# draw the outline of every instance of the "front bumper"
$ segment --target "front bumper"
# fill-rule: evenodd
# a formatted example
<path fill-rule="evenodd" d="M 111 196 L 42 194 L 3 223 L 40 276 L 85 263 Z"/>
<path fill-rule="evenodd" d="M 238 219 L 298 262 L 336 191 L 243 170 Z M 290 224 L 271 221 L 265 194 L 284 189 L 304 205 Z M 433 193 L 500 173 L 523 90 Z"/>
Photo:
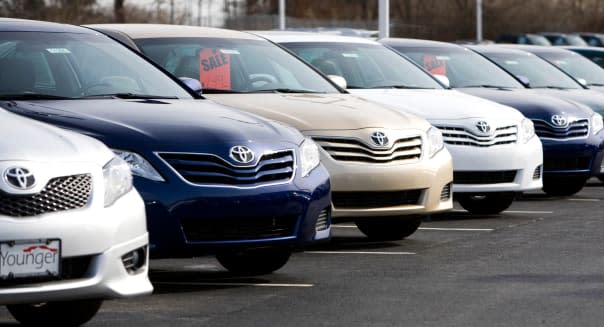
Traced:
<path fill-rule="evenodd" d="M 65 271 L 66 261 L 79 262 L 85 264 L 79 268 L 81 274 L 74 274 L 61 280 L 20 283 L 3 281 L 0 290 L 0 304 L 35 303 L 51 301 L 62 301 L 89 298 L 108 299 L 150 294 L 153 288 L 147 276 L 148 264 L 130 274 L 123 265 L 122 256 L 134 250 L 147 247 L 148 241 L 143 203 L 135 191 L 131 191 L 109 208 L 89 208 L 48 214 L 33 218 L 0 218 L 2 229 L 2 240 L 23 240 L 55 238 L 61 240 L 63 265 Z"/>
<path fill-rule="evenodd" d="M 521 192 L 542 189 L 542 181 L 540 172 L 543 164 L 543 152 L 541 142 L 537 137 L 533 137 L 525 144 L 516 144 L 491 147 L 479 147 L 452 145 L 446 145 L 453 158 L 455 174 L 469 172 L 478 174 L 492 172 L 516 171 L 512 180 L 504 182 L 494 182 L 482 181 L 478 183 L 465 182 L 461 183 L 454 180 L 453 189 L 454 193 L 512 192 Z"/>
<path fill-rule="evenodd" d="M 542 140 L 543 144 L 545 162 L 544 167 L 544 178 L 575 177 L 588 179 L 591 176 L 596 176 L 604 174 L 604 168 L 603 164 L 604 156 L 604 132 L 601 132 L 586 139 L 572 140 L 550 140 L 546 139 Z"/>
<path fill-rule="evenodd" d="M 136 178 L 135 185 L 145 200 L 150 241 L 150 252 L 153 257 L 187 257 L 206 254 L 213 254 L 226 250 L 260 247 L 285 247 L 297 249 L 309 244 L 328 240 L 331 236 L 330 215 L 330 188 L 329 175 L 323 166 L 318 166 L 305 178 L 296 177 L 291 183 L 264 186 L 252 188 L 194 186 L 178 181 L 170 183 L 162 183 Z M 322 217 L 326 225 L 320 223 Z"/>

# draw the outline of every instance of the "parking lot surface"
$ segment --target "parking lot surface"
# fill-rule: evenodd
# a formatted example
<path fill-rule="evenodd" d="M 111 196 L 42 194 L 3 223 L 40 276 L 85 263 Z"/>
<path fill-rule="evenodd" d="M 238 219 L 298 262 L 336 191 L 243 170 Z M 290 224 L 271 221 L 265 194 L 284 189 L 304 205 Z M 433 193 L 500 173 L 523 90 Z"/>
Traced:
<path fill-rule="evenodd" d="M 107 301 L 88 326 L 440 326 L 597 326 L 604 322 L 604 221 L 602 211 L 604 203 L 604 184 L 592 179 L 578 195 L 567 198 L 550 198 L 539 192 L 527 194 L 500 216 L 472 216 L 460 210 L 432 217 L 422 223 L 421 229 L 406 240 L 395 242 L 369 242 L 352 224 L 334 225 L 333 242 L 294 255 L 286 266 L 275 274 L 249 278 L 236 277 L 227 272 L 211 257 L 171 260 L 153 260 L 150 275 L 156 291 L 152 296 L 125 300 Z M 0 327 L 17 325 L 4 308 L 0 308 Z"/>

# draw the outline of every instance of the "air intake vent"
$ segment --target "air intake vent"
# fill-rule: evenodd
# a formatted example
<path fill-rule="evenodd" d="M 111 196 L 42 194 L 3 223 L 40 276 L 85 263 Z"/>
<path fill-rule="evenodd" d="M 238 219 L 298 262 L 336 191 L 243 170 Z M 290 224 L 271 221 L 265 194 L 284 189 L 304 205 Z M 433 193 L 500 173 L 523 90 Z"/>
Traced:
<path fill-rule="evenodd" d="M 204 218 L 190 219 L 181 219 L 181 224 L 187 241 L 192 242 L 225 241 L 250 240 L 258 239 L 258 240 L 293 236 L 295 231 L 298 218 L 297 214 L 292 216 L 238 217 Z"/>
<path fill-rule="evenodd" d="M 589 130 L 589 119 L 583 119 L 569 123 L 567 127 L 556 127 L 545 121 L 539 120 L 533 120 L 533 122 L 536 134 L 541 138 L 554 139 L 561 140 L 575 138 L 584 138 L 588 136 Z"/>
<path fill-rule="evenodd" d="M 496 128 L 492 136 L 484 136 L 478 135 L 471 131 L 463 127 L 441 126 L 435 126 L 443 133 L 443 138 L 446 144 L 465 146 L 484 147 L 489 147 L 516 143 L 518 138 L 518 131 L 517 126 L 513 125 Z"/>
<path fill-rule="evenodd" d="M 451 197 L 451 183 L 450 183 L 446 185 L 445 185 L 442 190 L 441 192 L 440 199 L 442 201 L 448 201 Z"/>
<path fill-rule="evenodd" d="M 329 228 L 330 222 L 329 216 L 330 210 L 331 209 L 327 208 L 321 211 L 317 219 L 316 226 L 316 230 L 317 232 L 326 230 Z"/>
<path fill-rule="evenodd" d="M 423 189 L 417 189 L 415 190 L 384 192 L 332 192 L 332 202 L 335 208 L 342 209 L 366 209 L 398 206 L 405 205 L 418 205 Z"/>
<path fill-rule="evenodd" d="M 255 186 L 278 183 L 282 183 L 290 181 L 294 175 L 294 155 L 292 150 L 287 150 L 263 155 L 256 165 L 241 167 L 233 165 L 226 161 L 214 155 L 204 154 L 166 153 L 160 153 L 159 156 L 163 159 L 184 179 L 192 184 L 207 185 Z"/>
<path fill-rule="evenodd" d="M 533 180 L 539 180 L 541 177 L 542 171 L 542 167 L 541 165 L 537 167 L 534 172 L 533 176 Z"/>
<path fill-rule="evenodd" d="M 374 148 L 356 139 L 351 138 L 312 137 L 335 161 L 370 163 L 391 163 L 395 162 L 399 163 L 416 162 L 421 158 L 422 150 L 422 140 L 420 136 L 404 138 L 396 140 L 390 148 L 380 149 Z"/>
<path fill-rule="evenodd" d="M 91 197 L 92 187 L 92 178 L 90 174 L 82 174 L 55 178 L 49 181 L 47 185 L 39 193 L 30 195 L 15 195 L 4 193 L 0 193 L 0 215 L 15 217 L 29 217 L 51 212 L 56 212 L 81 208 L 87 205 Z"/>
<path fill-rule="evenodd" d="M 487 184 L 506 183 L 510 183 L 514 181 L 516 176 L 517 172 L 516 170 L 511 170 L 509 171 L 454 171 L 454 183 L 459 184 Z"/>
<path fill-rule="evenodd" d="M 590 169 L 591 159 L 590 157 L 570 157 L 566 158 L 544 158 L 544 171 L 565 170 L 586 170 Z"/>

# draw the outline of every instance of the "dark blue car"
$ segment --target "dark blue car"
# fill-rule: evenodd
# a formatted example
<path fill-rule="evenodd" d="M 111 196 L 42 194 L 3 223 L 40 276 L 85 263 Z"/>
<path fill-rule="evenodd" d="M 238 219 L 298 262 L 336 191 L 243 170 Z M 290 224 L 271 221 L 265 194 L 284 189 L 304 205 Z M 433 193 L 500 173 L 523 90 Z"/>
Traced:
<path fill-rule="evenodd" d="M 180 257 L 214 253 L 222 265 L 233 272 L 255 274 L 271 272 L 283 266 L 293 251 L 311 243 L 330 239 L 330 186 L 328 173 L 320 163 L 317 145 L 291 127 L 217 104 L 189 92 L 180 81 L 172 78 L 137 54 L 105 36 L 84 28 L 51 23 L 6 19 L 0 19 L 0 106 L 16 113 L 90 135 L 104 142 L 129 163 L 135 177 L 134 184 L 145 200 L 151 243 L 151 255 L 158 257 Z"/>
<path fill-rule="evenodd" d="M 516 108 L 533 121 L 535 131 L 542 141 L 544 156 L 543 179 L 543 190 L 550 195 L 571 195 L 580 191 L 589 177 L 601 175 L 604 171 L 603 159 L 604 155 L 604 135 L 601 116 L 593 111 L 588 105 L 552 94 L 546 94 L 536 90 L 526 89 L 522 83 L 488 60 L 471 50 L 454 44 L 433 41 L 406 39 L 386 39 L 381 42 L 402 53 L 433 74 L 446 77 L 452 87 L 460 91 L 487 99 Z M 497 46 L 472 46 L 471 49 L 503 49 Z"/>

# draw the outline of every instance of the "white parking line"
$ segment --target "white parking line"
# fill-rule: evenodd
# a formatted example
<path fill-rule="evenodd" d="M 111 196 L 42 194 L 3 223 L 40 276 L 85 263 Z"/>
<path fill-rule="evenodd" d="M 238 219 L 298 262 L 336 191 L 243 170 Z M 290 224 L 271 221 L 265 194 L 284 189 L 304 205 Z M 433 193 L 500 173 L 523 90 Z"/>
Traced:
<path fill-rule="evenodd" d="M 414 255 L 417 253 L 409 252 L 391 252 L 369 251 L 304 251 L 304 253 L 315 254 L 351 254 L 372 255 Z"/>
<path fill-rule="evenodd" d="M 264 287 L 295 287 L 302 288 L 313 287 L 315 284 L 298 284 L 276 283 L 245 283 L 235 282 L 231 283 L 227 282 L 153 282 L 153 284 L 160 285 L 168 285 L 191 286 L 241 286 Z"/>
<path fill-rule="evenodd" d="M 444 231 L 479 231 L 490 232 L 495 230 L 493 229 L 488 229 L 468 228 L 434 228 L 424 227 L 420 227 L 419 230 L 425 230 Z"/>
<path fill-rule="evenodd" d="M 520 210 L 507 210 L 502 212 L 503 213 L 510 213 L 529 214 L 553 214 L 553 211 L 534 211 L 526 210 L 528 211 Z M 467 212 L 466 210 L 458 209 L 453 209 L 452 212 Z"/>
<path fill-rule="evenodd" d="M 577 201 L 594 202 L 598 202 L 601 200 L 599 199 L 585 199 L 575 198 L 566 199 L 569 201 Z"/>

